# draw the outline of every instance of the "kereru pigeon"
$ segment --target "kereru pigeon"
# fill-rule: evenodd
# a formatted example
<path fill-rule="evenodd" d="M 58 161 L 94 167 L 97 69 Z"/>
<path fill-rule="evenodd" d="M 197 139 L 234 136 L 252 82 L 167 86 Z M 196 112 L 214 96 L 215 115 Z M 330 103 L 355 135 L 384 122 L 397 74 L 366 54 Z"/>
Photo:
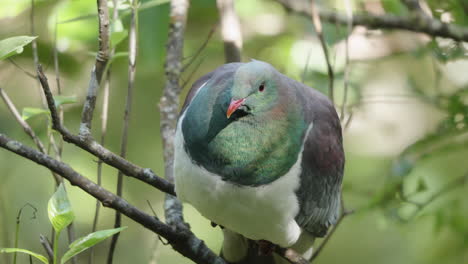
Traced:
<path fill-rule="evenodd" d="M 192 205 L 204 216 L 213 222 L 224 227 L 225 239 L 222 252 L 229 261 L 237 261 L 243 256 L 235 256 L 243 252 L 228 252 L 237 238 L 232 234 L 239 234 L 251 240 L 265 240 L 283 247 L 292 247 L 309 257 L 314 237 L 323 237 L 330 226 L 336 222 L 339 213 L 341 184 L 344 166 L 344 156 L 340 122 L 333 105 L 328 98 L 319 92 L 282 74 L 269 64 L 261 61 L 254 60 L 247 63 L 234 63 L 226 64 L 205 75 L 194 83 L 185 101 L 178 122 L 175 137 L 175 159 L 174 163 L 176 192 L 179 199 Z"/>

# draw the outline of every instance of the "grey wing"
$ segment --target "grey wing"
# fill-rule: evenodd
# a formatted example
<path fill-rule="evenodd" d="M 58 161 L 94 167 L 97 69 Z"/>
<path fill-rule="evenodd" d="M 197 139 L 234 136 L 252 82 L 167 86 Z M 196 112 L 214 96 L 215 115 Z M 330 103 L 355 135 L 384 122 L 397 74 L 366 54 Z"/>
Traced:
<path fill-rule="evenodd" d="M 321 237 L 325 236 L 330 226 L 336 223 L 339 214 L 341 185 L 344 167 L 344 155 L 342 143 L 341 125 L 337 114 L 331 102 L 324 96 L 318 92 L 306 86 L 301 84 L 309 96 L 302 96 L 302 102 L 305 118 L 308 123 L 312 122 L 312 127 L 306 136 L 302 154 L 302 171 L 300 177 L 300 186 L 296 193 L 300 207 L 296 220 L 301 227 L 317 237 Z"/>

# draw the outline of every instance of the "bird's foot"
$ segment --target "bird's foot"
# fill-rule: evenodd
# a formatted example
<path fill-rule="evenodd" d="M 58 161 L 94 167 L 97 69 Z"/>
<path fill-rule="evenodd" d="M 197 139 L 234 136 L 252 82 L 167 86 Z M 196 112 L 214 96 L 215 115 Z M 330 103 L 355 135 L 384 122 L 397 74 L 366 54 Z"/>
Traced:
<path fill-rule="evenodd" d="M 268 241 L 264 240 L 259 240 L 258 242 L 257 240 L 258 248 L 258 252 L 259 256 L 270 256 L 274 251 L 276 247 L 276 245 Z"/>

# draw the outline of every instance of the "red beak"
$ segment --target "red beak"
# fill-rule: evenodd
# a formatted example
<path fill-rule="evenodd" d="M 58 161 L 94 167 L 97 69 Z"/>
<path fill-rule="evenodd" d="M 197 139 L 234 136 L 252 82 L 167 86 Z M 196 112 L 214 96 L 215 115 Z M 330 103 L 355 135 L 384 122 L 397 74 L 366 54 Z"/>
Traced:
<path fill-rule="evenodd" d="M 231 118 L 229 117 L 242 105 L 245 100 L 245 98 L 241 99 L 235 100 L 231 100 L 230 104 L 227 110 L 227 115 L 226 113 L 227 118 Z"/>

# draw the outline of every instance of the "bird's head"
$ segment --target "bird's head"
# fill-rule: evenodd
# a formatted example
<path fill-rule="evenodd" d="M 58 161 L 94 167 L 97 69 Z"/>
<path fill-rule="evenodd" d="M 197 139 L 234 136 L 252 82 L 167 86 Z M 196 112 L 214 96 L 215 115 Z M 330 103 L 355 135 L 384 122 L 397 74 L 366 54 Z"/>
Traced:
<path fill-rule="evenodd" d="M 273 107 L 278 98 L 278 90 L 277 71 L 269 64 L 264 62 L 253 60 L 252 62 L 246 63 L 238 68 L 234 76 L 234 79 L 229 106 L 226 112 L 227 119 L 236 112 L 242 112 L 245 114 L 255 114 L 267 111 Z"/>

